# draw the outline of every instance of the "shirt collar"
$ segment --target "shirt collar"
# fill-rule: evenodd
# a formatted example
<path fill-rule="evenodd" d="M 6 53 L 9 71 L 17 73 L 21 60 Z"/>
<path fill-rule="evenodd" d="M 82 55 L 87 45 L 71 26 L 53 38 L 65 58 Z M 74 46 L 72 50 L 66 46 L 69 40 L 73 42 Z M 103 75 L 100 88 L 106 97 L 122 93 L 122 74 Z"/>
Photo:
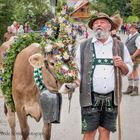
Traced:
<path fill-rule="evenodd" d="M 107 44 L 114 41 L 113 40 L 113 39 L 110 35 L 107 40 L 103 43 L 98 40 L 94 37 L 93 36 L 92 43 L 96 43 L 99 42 L 103 44 Z"/>
<path fill-rule="evenodd" d="M 129 39 L 130 38 L 136 35 L 138 32 L 136 32 L 132 35 L 132 34 L 129 35 Z"/>

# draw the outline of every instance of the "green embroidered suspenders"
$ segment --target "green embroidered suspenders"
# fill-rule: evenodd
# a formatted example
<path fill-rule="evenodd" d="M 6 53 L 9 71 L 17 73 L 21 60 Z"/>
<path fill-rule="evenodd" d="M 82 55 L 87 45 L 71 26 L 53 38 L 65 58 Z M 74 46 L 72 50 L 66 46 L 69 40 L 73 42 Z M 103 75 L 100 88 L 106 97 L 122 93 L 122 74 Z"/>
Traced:
<path fill-rule="evenodd" d="M 93 91 L 93 77 L 94 71 L 96 67 L 96 65 L 113 65 L 114 63 L 113 64 L 113 59 L 109 58 L 96 58 L 96 54 L 95 50 L 94 43 L 92 43 L 93 54 L 92 59 L 92 71 L 90 79 L 91 79 L 91 91 Z"/>

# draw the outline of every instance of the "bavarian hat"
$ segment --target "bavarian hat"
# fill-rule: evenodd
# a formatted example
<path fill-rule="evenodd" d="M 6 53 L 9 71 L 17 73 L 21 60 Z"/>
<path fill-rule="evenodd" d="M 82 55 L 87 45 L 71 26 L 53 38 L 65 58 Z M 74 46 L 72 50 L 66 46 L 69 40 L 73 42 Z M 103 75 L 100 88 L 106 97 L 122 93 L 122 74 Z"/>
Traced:
<path fill-rule="evenodd" d="M 93 24 L 96 20 L 101 19 L 105 19 L 109 21 L 111 25 L 111 30 L 115 29 L 115 25 L 111 18 L 106 14 L 104 13 L 97 13 L 95 16 L 90 19 L 88 24 L 89 28 L 93 29 L 92 28 Z"/>

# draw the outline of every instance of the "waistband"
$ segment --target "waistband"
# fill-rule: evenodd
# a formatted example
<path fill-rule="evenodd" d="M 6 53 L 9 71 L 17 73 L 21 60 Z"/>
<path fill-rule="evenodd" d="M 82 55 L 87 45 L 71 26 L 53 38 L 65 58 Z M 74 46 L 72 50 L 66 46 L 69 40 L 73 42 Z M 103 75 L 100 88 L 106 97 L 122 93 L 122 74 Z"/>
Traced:
<path fill-rule="evenodd" d="M 93 94 L 96 96 L 103 97 L 107 97 L 113 94 L 114 92 L 115 91 L 108 92 L 110 93 L 103 94 L 92 91 L 92 95 Z"/>

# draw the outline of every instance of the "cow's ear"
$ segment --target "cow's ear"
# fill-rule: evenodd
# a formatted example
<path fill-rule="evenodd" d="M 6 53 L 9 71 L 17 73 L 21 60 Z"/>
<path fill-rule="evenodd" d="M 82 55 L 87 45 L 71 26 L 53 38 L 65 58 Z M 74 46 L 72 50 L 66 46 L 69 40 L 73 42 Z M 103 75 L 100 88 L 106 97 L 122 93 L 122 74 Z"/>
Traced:
<path fill-rule="evenodd" d="M 44 59 L 42 54 L 38 53 L 34 54 L 33 55 L 28 58 L 30 59 L 28 59 L 30 64 L 35 68 L 40 68 L 44 66 Z"/>

